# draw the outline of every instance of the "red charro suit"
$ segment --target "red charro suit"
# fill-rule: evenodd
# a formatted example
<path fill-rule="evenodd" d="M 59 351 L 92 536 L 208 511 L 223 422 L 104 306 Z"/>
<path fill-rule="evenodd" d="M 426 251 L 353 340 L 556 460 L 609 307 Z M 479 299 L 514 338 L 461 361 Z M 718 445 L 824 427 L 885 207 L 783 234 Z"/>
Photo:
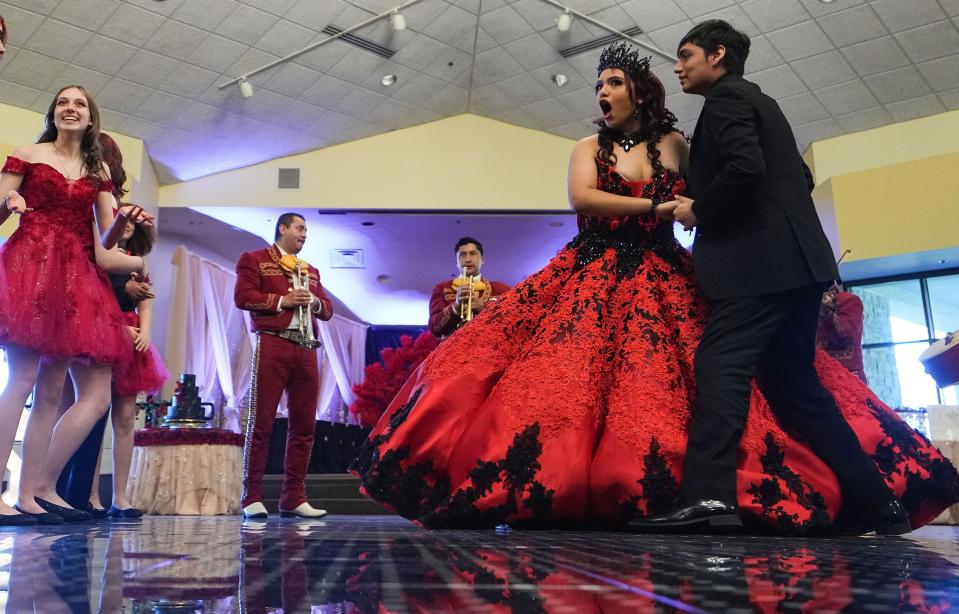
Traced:
<path fill-rule="evenodd" d="M 292 290 L 292 278 L 279 265 L 281 253 L 275 245 L 262 250 L 242 254 L 236 266 L 237 277 L 234 295 L 236 307 L 251 312 L 253 331 L 258 333 L 254 354 L 249 417 L 247 423 L 244 456 L 244 484 L 242 506 L 262 501 L 262 479 L 265 469 L 272 426 L 280 399 L 285 389 L 288 396 L 289 424 L 284 461 L 285 475 L 279 506 L 281 510 L 292 510 L 306 501 L 305 480 L 315 429 L 319 376 L 316 350 L 302 348 L 293 341 L 269 334 L 264 331 L 284 331 L 289 327 L 295 310 L 287 309 L 279 310 L 280 299 Z M 332 304 L 323 291 L 317 269 L 309 265 L 309 290 L 320 300 L 313 306 L 313 331 L 317 332 L 316 317 L 328 321 L 333 315 Z"/>
<path fill-rule="evenodd" d="M 431 333 L 437 337 L 444 337 L 453 333 L 461 323 L 459 315 L 453 307 L 456 295 L 452 280 L 440 282 L 433 288 L 429 305 L 429 319 L 428 326 Z M 485 286 L 482 292 L 474 292 L 474 297 L 487 301 L 491 298 L 497 297 L 508 291 L 511 287 L 503 283 L 482 278 Z"/>

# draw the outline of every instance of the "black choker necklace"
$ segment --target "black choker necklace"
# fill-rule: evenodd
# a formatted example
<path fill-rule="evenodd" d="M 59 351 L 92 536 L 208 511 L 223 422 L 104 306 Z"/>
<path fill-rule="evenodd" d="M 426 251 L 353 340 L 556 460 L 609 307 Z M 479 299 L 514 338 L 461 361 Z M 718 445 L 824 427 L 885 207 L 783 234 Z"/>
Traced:
<path fill-rule="evenodd" d="M 645 140 L 645 136 L 642 131 L 636 131 L 631 133 L 627 133 L 617 132 L 612 135 L 613 140 L 623 148 L 624 152 L 628 152 L 634 147 L 641 143 Z"/>

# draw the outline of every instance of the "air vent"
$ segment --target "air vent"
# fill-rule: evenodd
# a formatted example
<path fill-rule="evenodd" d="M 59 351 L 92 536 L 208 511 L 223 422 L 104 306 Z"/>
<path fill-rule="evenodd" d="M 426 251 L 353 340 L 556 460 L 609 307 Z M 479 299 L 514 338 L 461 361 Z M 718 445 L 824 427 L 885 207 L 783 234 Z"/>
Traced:
<path fill-rule="evenodd" d="M 330 249 L 330 264 L 331 268 L 365 268 L 364 262 L 363 249 Z"/>
<path fill-rule="evenodd" d="M 395 55 L 396 51 L 370 40 L 351 33 L 340 36 L 341 40 L 368 51 L 388 59 Z M 323 33 L 331 36 L 340 34 L 343 30 L 331 24 L 322 29 Z"/>
<path fill-rule="evenodd" d="M 278 189 L 285 190 L 298 190 L 300 187 L 300 168 L 278 168 L 278 181 L 277 183 Z"/>
<path fill-rule="evenodd" d="M 588 41 L 560 50 L 559 52 L 562 57 L 567 58 L 583 53 L 590 50 L 605 46 L 621 38 L 618 34 L 610 34 L 605 36 Z M 639 26 L 632 26 L 621 31 L 628 36 L 636 36 L 644 32 Z"/>

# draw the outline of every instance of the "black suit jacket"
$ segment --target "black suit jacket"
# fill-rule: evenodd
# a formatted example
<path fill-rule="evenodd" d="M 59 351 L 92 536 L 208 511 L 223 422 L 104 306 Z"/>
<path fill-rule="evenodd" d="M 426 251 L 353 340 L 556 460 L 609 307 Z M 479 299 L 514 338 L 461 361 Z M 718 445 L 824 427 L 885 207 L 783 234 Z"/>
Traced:
<path fill-rule="evenodd" d="M 837 279 L 838 275 L 831 247 L 824 233 L 810 194 L 813 185 L 811 176 L 801 157 L 789 124 L 775 101 L 761 92 L 758 86 L 736 75 L 727 74 L 718 81 L 708 93 L 694 133 L 690 151 L 689 184 L 698 224 L 693 252 L 694 265 L 701 288 L 709 298 L 720 299 L 761 295 Z"/>

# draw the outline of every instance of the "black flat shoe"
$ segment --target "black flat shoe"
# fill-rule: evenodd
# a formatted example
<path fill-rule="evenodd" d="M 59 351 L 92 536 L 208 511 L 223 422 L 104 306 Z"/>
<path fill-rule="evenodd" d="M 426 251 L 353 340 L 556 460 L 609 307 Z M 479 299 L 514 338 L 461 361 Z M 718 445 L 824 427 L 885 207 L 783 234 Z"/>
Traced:
<path fill-rule="evenodd" d="M 22 526 L 37 525 L 37 520 L 32 516 L 21 512 L 21 513 L 6 515 L 8 514 L 0 514 L 0 526 Z"/>
<path fill-rule="evenodd" d="M 901 535 L 912 531 L 908 513 L 898 501 L 893 500 L 877 507 L 864 509 L 860 511 L 854 509 L 848 515 L 852 519 L 848 519 L 846 525 L 839 530 L 840 535 L 858 536 L 874 532 L 878 535 Z"/>
<path fill-rule="evenodd" d="M 115 519 L 140 519 L 143 515 L 143 511 L 137 508 L 129 508 L 121 509 L 111 505 L 111 507 L 108 513 L 109 517 Z"/>
<path fill-rule="evenodd" d="M 58 515 L 62 518 L 64 522 L 73 523 L 89 521 L 92 517 L 90 514 L 82 510 L 61 506 L 37 497 L 34 498 L 38 505 L 48 512 Z"/>
<path fill-rule="evenodd" d="M 48 512 L 36 513 L 31 513 L 24 510 L 15 505 L 14 508 L 15 509 L 22 514 L 33 518 L 38 525 L 56 525 L 64 523 L 63 517 L 57 514 Z"/>
<path fill-rule="evenodd" d="M 91 515 L 94 520 L 100 520 L 104 519 L 108 517 L 108 509 L 100 508 L 93 506 L 93 504 L 88 501 L 84 507 L 80 508 L 81 510 L 86 512 Z"/>
<path fill-rule="evenodd" d="M 649 533 L 677 533 L 681 534 L 704 533 L 736 533 L 742 531 L 743 525 L 735 506 L 718 500 L 694 500 L 676 506 L 666 513 L 634 520 L 629 523 L 629 529 L 636 532 Z"/>

